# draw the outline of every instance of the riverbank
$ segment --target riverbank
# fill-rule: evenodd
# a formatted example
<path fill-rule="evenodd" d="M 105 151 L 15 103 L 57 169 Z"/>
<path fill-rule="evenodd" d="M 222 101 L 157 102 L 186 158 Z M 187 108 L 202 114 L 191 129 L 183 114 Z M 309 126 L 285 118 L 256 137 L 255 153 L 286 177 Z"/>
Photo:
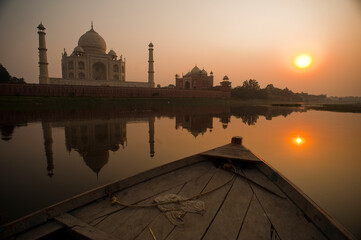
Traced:
<path fill-rule="evenodd" d="M 361 113 L 361 103 L 344 103 L 340 104 L 334 103 L 336 104 L 331 104 L 313 105 L 307 106 L 307 109 L 323 111 L 341 112 L 356 113 Z"/>
<path fill-rule="evenodd" d="M 266 106 L 292 108 L 301 108 L 307 110 L 329 111 L 340 112 L 361 113 L 361 103 L 323 103 L 284 102 L 276 101 L 254 100 L 223 99 L 205 98 L 125 98 L 103 97 L 42 97 L 20 96 L 0 96 L 0 110 L 6 110 L 10 109 L 14 110 L 33 109 L 63 109 L 86 108 L 109 107 L 138 107 L 167 106 L 219 106 L 223 105 L 238 106 Z"/>
<path fill-rule="evenodd" d="M 0 96 L 0 110 L 17 109 L 21 110 L 26 109 L 65 109 L 82 108 L 115 107 L 141 107 L 162 106 L 177 105 L 187 106 L 212 105 L 221 105 L 228 104 L 229 101 L 222 99 L 196 98 L 123 98 L 101 97 L 41 97 L 19 96 Z"/>

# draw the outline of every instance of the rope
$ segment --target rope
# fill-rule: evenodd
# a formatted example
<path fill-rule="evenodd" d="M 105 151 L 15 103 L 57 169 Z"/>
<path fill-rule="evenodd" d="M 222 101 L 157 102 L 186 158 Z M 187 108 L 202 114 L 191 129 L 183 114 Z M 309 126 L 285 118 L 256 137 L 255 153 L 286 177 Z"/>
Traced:
<path fill-rule="evenodd" d="M 127 204 L 120 202 L 116 196 L 112 196 L 111 201 L 112 204 L 118 204 L 125 207 L 135 208 L 139 208 L 158 207 L 156 206 L 172 203 L 178 203 L 196 199 L 213 192 L 223 187 L 229 183 L 237 176 L 247 180 L 252 183 L 258 186 L 268 192 L 274 195 L 283 199 L 286 199 L 286 197 L 282 196 L 267 188 L 252 180 L 245 176 L 244 176 L 237 172 L 237 170 L 233 164 L 229 163 L 225 163 L 222 167 L 227 171 L 233 173 L 232 177 L 226 182 L 223 184 L 217 187 L 205 192 L 196 195 L 192 197 L 181 200 L 172 201 L 160 202 L 160 203 L 137 205 Z"/>
<path fill-rule="evenodd" d="M 236 175 L 234 171 L 233 174 L 231 178 L 226 182 L 221 185 L 214 188 L 208 191 L 192 196 L 192 197 L 180 200 L 163 202 L 151 204 L 138 204 L 136 205 L 128 204 L 120 202 L 116 196 L 112 196 L 111 200 L 111 204 L 118 204 L 125 207 L 134 208 L 141 208 L 156 207 L 160 205 L 168 204 L 173 203 L 178 203 L 187 201 L 197 199 L 203 196 L 211 193 L 223 187 L 229 183 L 234 179 Z M 232 164 L 232 166 L 235 172 L 236 170 L 235 168 Z M 226 163 L 223 167 L 224 169 L 225 167 Z"/>
<path fill-rule="evenodd" d="M 151 228 L 149 226 L 148 228 L 154 240 L 157 240 Z"/>

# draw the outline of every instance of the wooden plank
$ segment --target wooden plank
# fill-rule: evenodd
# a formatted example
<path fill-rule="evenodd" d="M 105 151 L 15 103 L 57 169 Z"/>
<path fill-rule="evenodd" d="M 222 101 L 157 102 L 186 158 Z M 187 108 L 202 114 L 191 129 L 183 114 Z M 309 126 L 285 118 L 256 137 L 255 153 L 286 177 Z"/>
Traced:
<path fill-rule="evenodd" d="M 190 180 L 206 173 L 214 165 L 210 162 L 201 162 L 187 167 L 185 167 L 180 169 L 151 179 L 145 182 L 140 183 L 116 193 L 116 195 L 120 201 L 129 204 L 134 204 L 152 197 L 152 198 L 159 193 L 181 185 Z M 101 216 L 125 208 L 118 205 L 111 205 L 109 197 L 98 200 L 98 201 L 78 209 L 71 212 L 71 214 L 94 226 L 102 219 Z"/>
<path fill-rule="evenodd" d="M 216 217 L 212 223 L 203 239 L 236 239 L 250 203 L 252 198 L 253 193 L 248 183 L 243 179 L 237 177 L 232 187 Z M 226 225 L 227 230 L 224 229 Z"/>
<path fill-rule="evenodd" d="M 148 227 L 150 227 L 155 235 L 157 239 L 165 239 L 175 227 L 165 216 L 163 213 L 157 216 L 143 231 L 136 239 L 141 240 L 154 240 L 150 232 Z M 209 182 L 215 173 L 216 169 L 213 165 L 206 174 L 196 179 L 190 181 L 186 183 L 186 184 L 181 190 L 178 194 L 185 197 L 191 197 L 196 195 L 202 192 Z"/>
<path fill-rule="evenodd" d="M 66 213 L 54 218 L 56 219 L 55 220 L 71 229 L 71 231 L 75 232 L 80 235 L 87 238 L 87 239 L 108 240 L 119 240 L 119 239 L 91 226 L 77 218 L 67 213 Z"/>
<path fill-rule="evenodd" d="M 142 232 L 147 225 L 156 217 L 162 213 L 155 207 L 150 207 L 146 208 L 125 208 L 120 211 L 113 214 L 106 218 L 95 226 L 98 228 L 120 239 L 133 239 Z M 179 192 L 183 186 L 178 186 L 174 188 L 154 196 L 154 198 L 160 195 Z M 153 198 L 138 203 L 141 204 L 150 204 L 154 203 Z"/>
<path fill-rule="evenodd" d="M 312 221 L 328 238 L 337 240 L 350 239 L 356 239 L 351 233 L 340 224 L 332 218 L 325 212 L 296 186 L 266 163 L 258 164 L 257 168 L 265 175 L 285 193 L 290 199 L 297 206 L 301 209 L 311 222 Z"/>
<path fill-rule="evenodd" d="M 106 185 L 89 191 L 58 203 L 41 210 L 35 212 L 22 218 L 16 220 L 3 226 L 0 233 L 0 238 L 6 238 L 46 222 L 54 217 L 66 212 L 67 212 L 106 196 L 112 193 L 129 187 L 141 182 L 143 182 L 158 176 L 205 160 L 205 159 L 199 156 L 192 156 L 155 168 L 125 179 L 111 183 Z"/>
<path fill-rule="evenodd" d="M 251 184 L 253 190 L 262 207 L 281 239 L 293 239 L 297 240 L 316 239 L 326 239 L 324 235 L 310 222 L 305 217 L 303 212 L 287 198 L 286 200 L 258 188 Z M 274 191 L 279 188 L 257 169 L 244 169 L 243 171 L 247 177 Z"/>
<path fill-rule="evenodd" d="M 58 223 L 54 221 L 51 221 L 46 223 L 32 229 L 16 237 L 17 240 L 33 240 L 41 238 L 58 230 L 59 230 L 64 227 L 63 225 Z"/>
<path fill-rule="evenodd" d="M 260 162 L 262 161 L 258 158 L 251 152 L 249 150 L 238 144 L 232 144 L 232 143 L 227 145 L 213 149 L 210 150 L 202 153 L 199 155 L 210 157 L 214 157 L 227 159 L 238 160 L 254 162 Z"/>
<path fill-rule="evenodd" d="M 204 201 L 206 205 L 206 211 L 203 216 L 196 214 L 189 214 L 185 215 L 184 220 L 184 225 L 175 227 L 173 231 L 168 235 L 166 239 L 201 239 L 204 234 L 216 215 L 222 204 L 234 181 L 234 178 L 233 181 L 225 186 L 199 199 Z M 216 173 L 207 186 L 203 192 L 209 191 L 209 190 L 219 186 L 230 180 L 232 174 L 228 172 L 221 169 L 217 169 Z"/>
<path fill-rule="evenodd" d="M 246 240 L 253 239 L 262 240 L 279 239 L 279 238 L 275 230 L 272 226 L 270 222 L 258 201 L 254 195 L 253 195 L 251 203 L 248 210 L 237 240 Z"/>

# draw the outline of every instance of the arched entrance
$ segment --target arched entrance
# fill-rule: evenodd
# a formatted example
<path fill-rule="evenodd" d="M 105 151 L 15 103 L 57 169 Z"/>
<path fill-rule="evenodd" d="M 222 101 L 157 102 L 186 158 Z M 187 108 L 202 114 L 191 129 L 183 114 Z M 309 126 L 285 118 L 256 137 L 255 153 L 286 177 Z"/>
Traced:
<path fill-rule="evenodd" d="M 106 68 L 105 64 L 101 63 L 102 62 L 98 62 L 94 64 L 93 63 L 92 71 L 93 75 L 93 79 L 98 80 L 106 80 Z"/>
<path fill-rule="evenodd" d="M 188 89 L 190 88 L 190 84 L 187 80 L 185 83 L 185 88 Z"/>

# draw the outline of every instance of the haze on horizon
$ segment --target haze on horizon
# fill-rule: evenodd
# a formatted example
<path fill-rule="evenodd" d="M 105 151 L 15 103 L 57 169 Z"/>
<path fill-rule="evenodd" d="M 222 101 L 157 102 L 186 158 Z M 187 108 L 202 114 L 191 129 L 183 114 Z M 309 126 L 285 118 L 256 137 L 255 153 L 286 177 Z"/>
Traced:
<path fill-rule="evenodd" d="M 193 68 L 195 64 L 209 72 L 213 70 L 215 85 L 219 84 L 224 75 L 228 75 L 233 87 L 242 85 L 243 80 L 256 79 L 262 88 L 271 83 L 280 88 L 286 87 L 295 92 L 307 92 L 311 94 L 326 94 L 330 96 L 361 96 L 361 0 L 306 0 L 302 1 L 290 0 L 227 0 L 223 1 L 207 0 L 193 1 L 189 0 L 177 1 L 162 0 L 114 1 L 81 0 L 77 1 L 13 0 L 2 0 L 0 4 L 0 30 L 1 34 L 0 55 L 0 62 L 12 76 L 23 77 L 27 83 L 38 83 L 38 37 L 36 28 L 41 21 L 46 28 L 46 36 L 50 77 L 61 77 L 61 54 L 65 48 L 69 55 L 77 45 L 79 37 L 90 29 L 90 22 L 94 21 L 94 29 L 105 39 L 107 46 L 107 53 L 111 49 L 126 58 L 126 81 L 146 81 L 147 77 L 148 44 L 153 41 L 154 47 L 155 71 L 155 83 L 164 86 L 175 84 L 174 75 L 186 73 Z M 310 67 L 303 69 L 296 68 L 293 64 L 294 58 L 301 53 L 308 53 L 314 59 Z"/>

